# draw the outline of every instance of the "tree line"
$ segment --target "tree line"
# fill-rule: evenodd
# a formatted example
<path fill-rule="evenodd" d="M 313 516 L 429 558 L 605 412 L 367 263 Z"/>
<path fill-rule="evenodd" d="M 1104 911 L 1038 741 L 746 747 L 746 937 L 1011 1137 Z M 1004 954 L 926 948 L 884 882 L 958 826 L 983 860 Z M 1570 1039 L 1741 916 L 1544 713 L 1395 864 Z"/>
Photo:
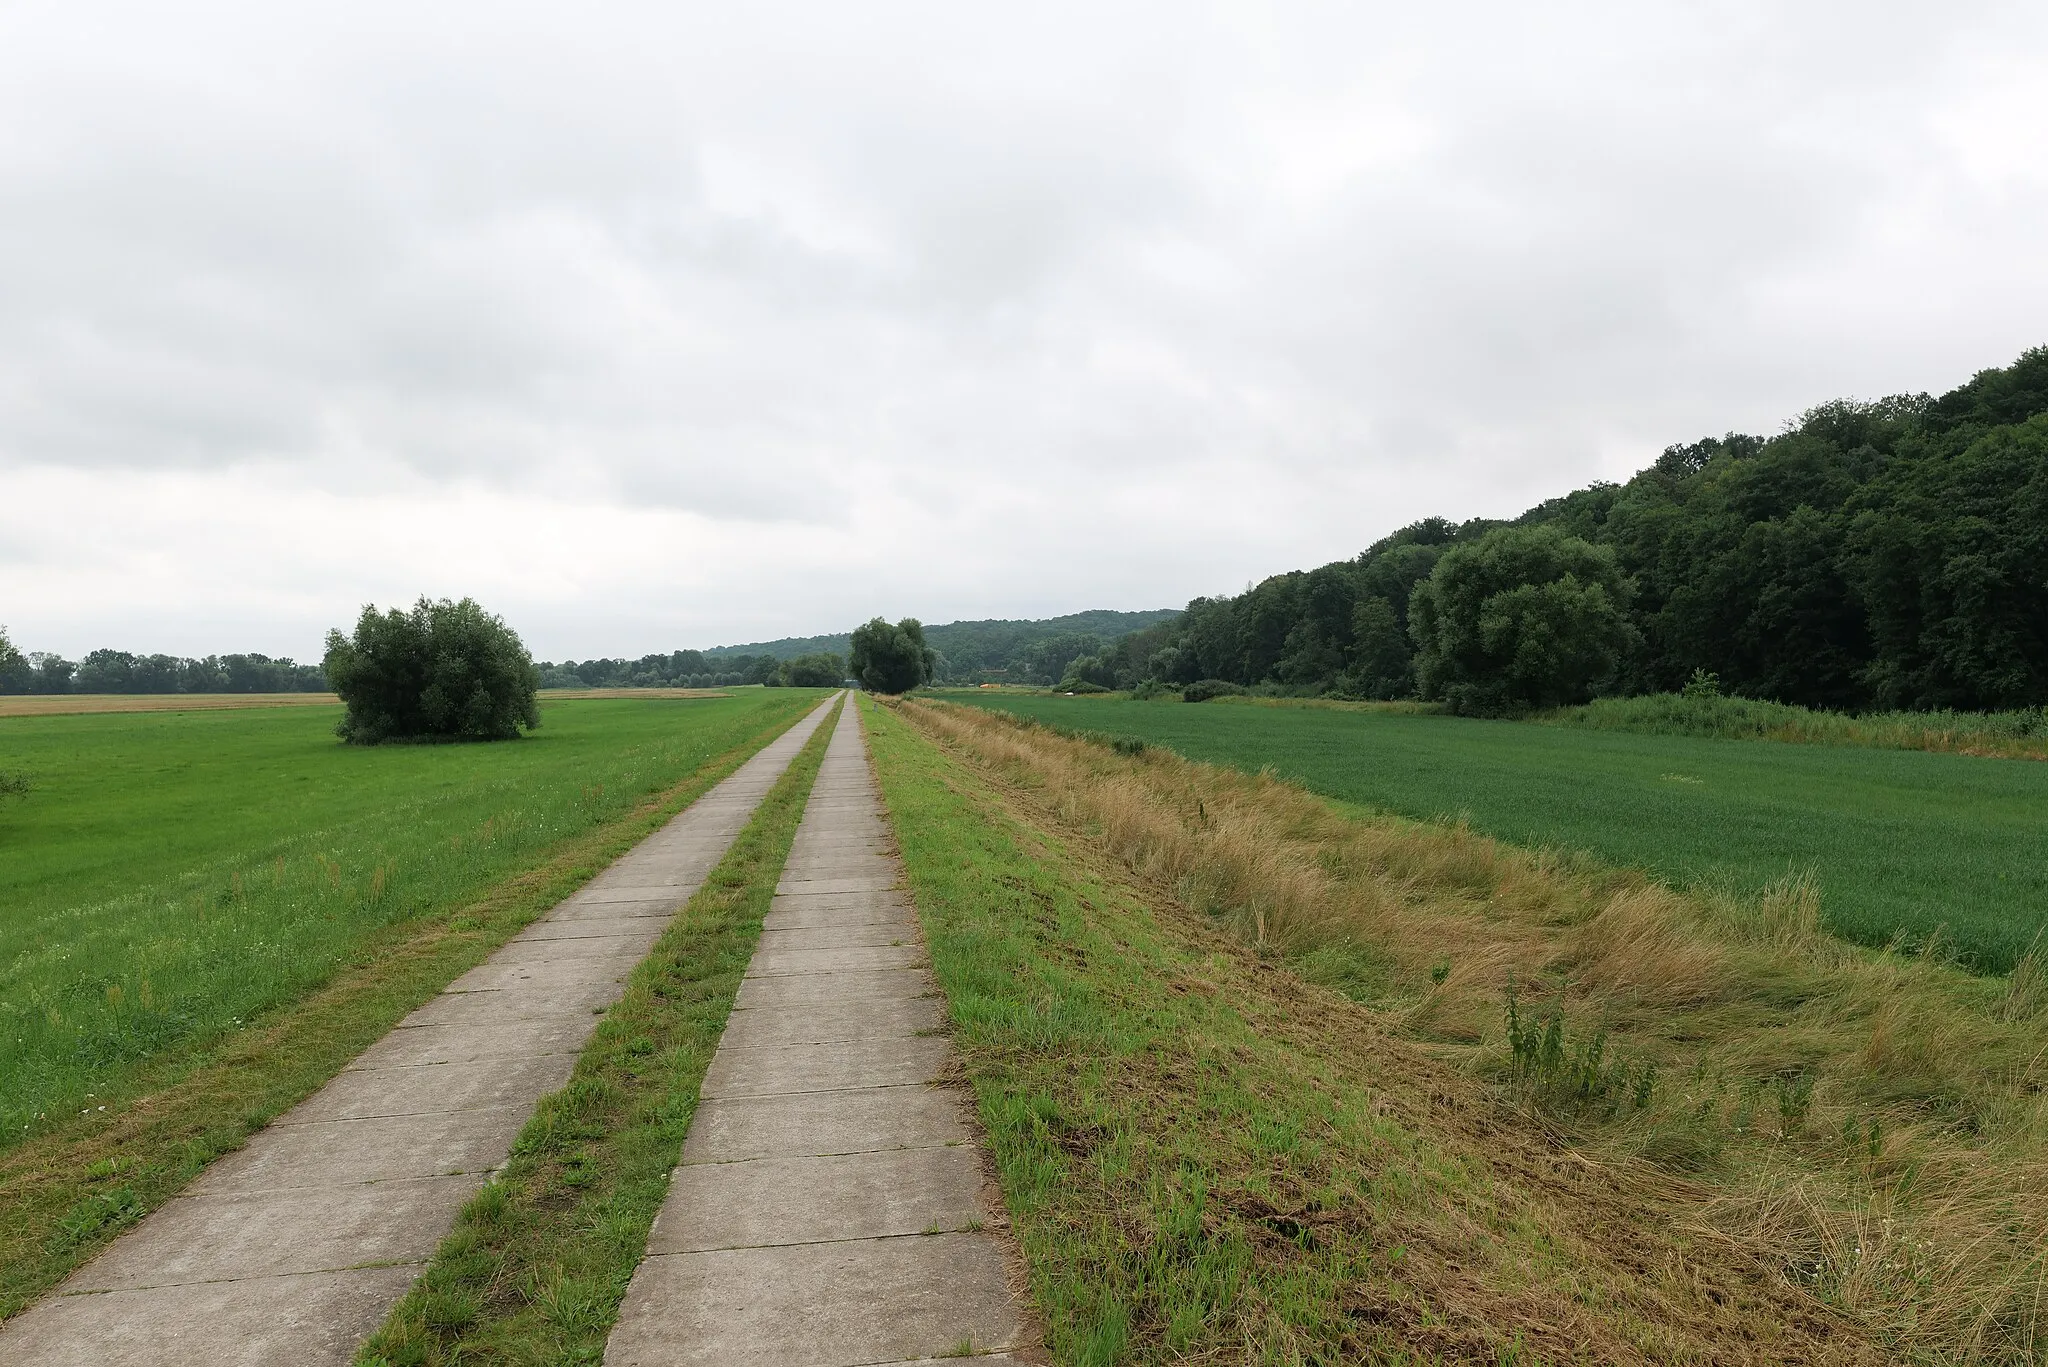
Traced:
<path fill-rule="evenodd" d="M 539 664 L 541 687 L 551 689 L 666 687 L 705 688 L 753 685 L 815 687 L 837 687 L 848 675 L 844 656 L 824 649 L 782 659 L 772 654 L 726 654 L 680 649 L 666 654 L 648 654 L 633 660 L 604 658 Z"/>
<path fill-rule="evenodd" d="M 1061 686 L 1128 688 L 1202 683 L 1364 699 L 1425 697 L 1468 712 L 1501 712 L 1607 696 L 1675 691 L 1696 680 L 1745 696 L 1836 710 L 2000 710 L 2048 704 L 2048 348 L 2036 348 L 1948 393 L 1822 404 L 1772 438 L 1735 434 L 1673 446 L 1626 484 L 1595 483 L 1506 521 L 1429 519 L 1394 532 L 1352 559 L 1272 577 L 1235 596 L 1194 599 L 1180 616 L 1072 658 Z"/>
<path fill-rule="evenodd" d="M 94 650 L 76 662 L 50 652 L 21 652 L 0 627 L 0 694 L 112 694 L 326 692 L 329 684 L 321 667 L 256 653 L 215 655 L 195 658 L 159 654 L 141 655 L 110 649 Z"/>

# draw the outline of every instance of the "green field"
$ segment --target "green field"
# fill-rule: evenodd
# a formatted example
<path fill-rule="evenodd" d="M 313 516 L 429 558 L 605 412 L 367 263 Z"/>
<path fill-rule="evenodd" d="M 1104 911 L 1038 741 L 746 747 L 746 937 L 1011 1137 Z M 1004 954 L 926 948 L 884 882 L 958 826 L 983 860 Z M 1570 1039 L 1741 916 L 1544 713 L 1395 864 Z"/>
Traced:
<path fill-rule="evenodd" d="M 352 747 L 334 741 L 335 707 L 0 718 L 0 768 L 28 774 L 31 796 L 0 806 L 0 1146 L 66 1114 L 102 1104 L 164 1052 L 220 1036 L 322 984 L 374 931 L 434 908 L 449 907 L 542 862 L 550 850 L 625 813 L 717 756 L 798 716 L 821 696 L 813 690 L 773 690 L 712 699 L 562 701 L 545 706 L 543 728 L 513 744 Z"/>
<path fill-rule="evenodd" d="M 1082 729 L 1138 737 L 1193 758 L 1255 771 L 1266 766 L 1324 795 L 1421 819 L 1466 816 L 1476 829 L 1517 843 L 1582 849 L 1613 863 L 1642 867 L 1675 884 L 1750 893 L 1799 870 L 1816 876 L 1830 927 L 1861 943 L 1883 945 L 1901 930 L 1918 939 L 1944 925 L 1962 961 L 1981 970 L 2005 971 L 2048 920 L 2048 764 L 1939 754 L 1589 731 L 1436 716 L 1313 708 L 1024 695 L 954 694 L 953 699 Z"/>

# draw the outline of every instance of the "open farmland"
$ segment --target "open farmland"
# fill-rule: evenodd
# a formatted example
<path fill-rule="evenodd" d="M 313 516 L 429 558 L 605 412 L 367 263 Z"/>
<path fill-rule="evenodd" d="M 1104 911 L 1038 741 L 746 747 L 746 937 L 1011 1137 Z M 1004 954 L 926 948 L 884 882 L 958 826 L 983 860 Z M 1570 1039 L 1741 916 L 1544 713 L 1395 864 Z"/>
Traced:
<path fill-rule="evenodd" d="M 811 690 L 780 690 L 696 701 L 592 701 L 548 705 L 543 729 L 515 744 L 343 747 L 331 736 L 338 707 L 20 717 L 0 721 L 0 767 L 25 773 L 35 786 L 28 800 L 0 807 L 0 1130 L 0 1145 L 122 1094 L 141 1070 L 167 1055 L 220 1036 L 316 988 L 382 928 L 466 901 L 549 858 L 555 849 L 624 815 L 722 756 L 762 740 L 816 701 Z"/>
<path fill-rule="evenodd" d="M 2048 764 L 1951 755 L 1586 731 L 1395 712 L 961 693 L 953 699 L 1076 728 L 1137 737 L 1191 757 L 1255 772 L 1268 767 L 1322 795 L 1422 819 L 1465 816 L 1477 830 L 1518 843 L 1587 851 L 1608 862 L 1644 868 L 1675 884 L 1754 893 L 1798 871 L 1817 879 L 1827 925 L 1859 943 L 1882 945 L 1903 931 L 1918 942 L 1942 926 L 1957 954 L 1974 968 L 2008 969 L 2048 919 Z"/>

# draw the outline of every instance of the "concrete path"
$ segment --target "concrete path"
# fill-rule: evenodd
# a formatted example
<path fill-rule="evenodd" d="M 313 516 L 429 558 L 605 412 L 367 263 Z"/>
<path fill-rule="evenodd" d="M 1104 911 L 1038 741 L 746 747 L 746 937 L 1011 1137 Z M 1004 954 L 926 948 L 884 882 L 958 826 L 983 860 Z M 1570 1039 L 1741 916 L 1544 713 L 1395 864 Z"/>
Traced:
<path fill-rule="evenodd" d="M 539 1098 L 563 1085 L 603 1011 L 622 994 L 624 978 L 716 864 L 826 713 L 821 706 L 611 867 L 408 1018 L 314 1095 L 205 1171 L 190 1187 L 82 1267 L 50 1297 L 0 1328 L 0 1362 L 9 1367 L 205 1367 L 343 1364 L 412 1283 L 468 1197 L 500 1166 Z"/>
<path fill-rule="evenodd" d="M 854 708 L 849 705 L 837 726 L 734 1010 L 708 1071 L 682 1158 L 606 1350 L 606 1367 L 847 1367 L 908 1362 L 1017 1347 L 1023 1329 L 1000 1249 L 984 1225 L 980 1155 L 953 1093 L 932 1085 L 951 1055 L 915 916 L 905 902 Z"/>

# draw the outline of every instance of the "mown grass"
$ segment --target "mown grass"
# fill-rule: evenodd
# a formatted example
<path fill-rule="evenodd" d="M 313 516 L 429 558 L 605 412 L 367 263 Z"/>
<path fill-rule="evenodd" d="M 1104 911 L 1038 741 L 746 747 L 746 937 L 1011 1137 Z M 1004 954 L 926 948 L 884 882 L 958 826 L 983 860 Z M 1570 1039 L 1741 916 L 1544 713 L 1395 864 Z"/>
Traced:
<path fill-rule="evenodd" d="M 559 843 L 607 824 L 772 723 L 790 721 L 818 695 L 777 693 L 699 702 L 592 702 L 550 706 L 540 732 L 498 745 L 344 747 L 333 739 L 334 708 L 15 718 L 0 721 L 0 766 L 27 774 L 32 794 L 0 808 L 0 1148 L 129 1093 L 135 1073 L 167 1053 L 205 1045 L 324 983 L 373 931 L 469 898 L 499 879 L 543 861 Z"/>
<path fill-rule="evenodd" d="M 699 1086 L 720 1038 L 837 718 L 836 708 L 799 753 L 714 871 L 632 975 L 623 998 L 608 1011 L 563 1090 L 543 1099 L 514 1146 L 508 1166 L 470 1201 L 419 1281 L 356 1355 L 361 1367 L 432 1367 L 453 1363 L 549 1365 L 598 1363 L 695 1112 Z"/>
<path fill-rule="evenodd" d="M 1263 951 L 1179 902 L 1168 885 L 1105 860 L 1074 790 L 914 705 L 869 713 L 874 758 L 959 1046 L 1056 1361 L 1090 1367 L 1113 1363 L 1847 1363 L 1885 1360 L 1853 1323 L 1784 1283 L 1768 1264 L 1676 1221 L 1665 1183 L 1563 1151 L 1543 1128 L 1524 1123 L 1475 1078 L 1428 1056 L 1378 1016 L 1273 964 Z M 1113 766 L 1156 762 L 1095 751 Z"/>
<path fill-rule="evenodd" d="M 402 1018 L 728 774 L 793 720 L 799 704 L 754 715 L 754 729 L 625 811 L 556 842 L 508 876 L 398 922 L 367 930 L 327 982 L 299 1001 L 246 1021 L 241 1028 L 165 1051 L 127 1076 L 128 1090 L 76 1114 L 54 1115 L 36 1134 L 0 1151 L 0 1318 L 18 1312 L 127 1225 L 177 1192 L 214 1157 L 239 1147 L 249 1134 L 307 1095 Z"/>
<path fill-rule="evenodd" d="M 1260 956 L 1368 1006 L 1385 1034 L 1411 1042 L 1500 1100 L 1494 1128 L 1504 1151 L 1533 1134 L 1570 1153 L 1569 1163 L 1658 1197 L 1606 1237 L 1647 1249 L 1665 1224 L 1696 1234 L 1711 1258 L 1759 1268 L 1797 1303 L 1843 1316 L 1900 1362 L 2021 1364 L 2048 1360 L 2048 964 L 2031 951 L 2007 979 L 1968 975 L 1933 955 L 1864 951 L 1821 931 L 1812 887 L 1793 880 L 1758 898 L 1682 895 L 1629 870 L 1508 846 L 1467 829 L 1359 813 L 1274 778 L 1075 737 L 988 710 L 909 704 L 899 714 L 964 762 L 1023 793 L 1051 824 L 1110 858 L 1153 891 L 1154 906 L 1179 906 Z"/>
<path fill-rule="evenodd" d="M 1637 697 L 1602 699 L 1583 706 L 1560 709 L 1531 718 L 1539 723 L 1570 728 L 1723 739 L 1769 740 L 1788 743 L 1934 751 L 1992 757 L 2048 759 L 2048 708 L 1993 713 L 1947 711 L 1874 713 L 1855 716 L 1744 698 L 1658 694 Z"/>
<path fill-rule="evenodd" d="M 1939 932 L 1947 951 L 1980 971 L 2007 972 L 2048 922 L 2048 766 L 1906 751 L 1787 745 L 1571 729 L 1437 716 L 1315 708 L 1144 703 L 1116 699 L 962 695 L 959 701 L 1071 727 L 1128 736 L 1252 774 L 1270 768 L 1320 794 L 1417 819 L 1463 819 L 1478 831 L 1523 845 L 1589 852 L 1604 862 L 1646 869 L 1677 886 L 1754 897 L 1794 873 L 1811 878 L 1829 928 L 1858 943 L 1923 945 Z"/>

